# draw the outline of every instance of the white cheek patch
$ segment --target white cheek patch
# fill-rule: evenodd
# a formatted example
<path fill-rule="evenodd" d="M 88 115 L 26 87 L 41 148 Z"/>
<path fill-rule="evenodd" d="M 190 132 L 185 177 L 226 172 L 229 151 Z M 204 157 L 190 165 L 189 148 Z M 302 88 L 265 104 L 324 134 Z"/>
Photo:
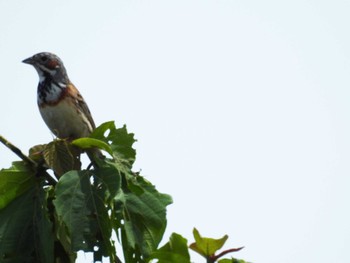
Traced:
<path fill-rule="evenodd" d="M 43 72 L 46 72 L 50 74 L 51 75 L 55 75 L 56 74 L 56 70 L 55 69 L 53 70 L 48 69 L 45 67 L 41 65 L 38 65 L 39 69 L 38 68 L 38 73 L 41 69 Z"/>

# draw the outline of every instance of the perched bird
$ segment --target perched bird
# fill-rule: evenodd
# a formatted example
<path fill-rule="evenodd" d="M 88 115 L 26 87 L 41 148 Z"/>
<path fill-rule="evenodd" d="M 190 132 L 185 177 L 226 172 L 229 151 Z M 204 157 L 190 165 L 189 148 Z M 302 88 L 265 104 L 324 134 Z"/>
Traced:
<path fill-rule="evenodd" d="M 61 59 L 57 56 L 51 53 L 43 52 L 33 55 L 33 56 L 22 61 L 24 63 L 32 65 L 38 73 L 39 77 L 39 82 L 37 92 L 37 101 L 40 113 L 46 124 L 53 134 L 62 139 L 74 139 L 82 137 L 87 137 L 95 127 L 95 125 L 89 109 L 85 101 L 78 90 L 69 79 L 65 68 Z"/>

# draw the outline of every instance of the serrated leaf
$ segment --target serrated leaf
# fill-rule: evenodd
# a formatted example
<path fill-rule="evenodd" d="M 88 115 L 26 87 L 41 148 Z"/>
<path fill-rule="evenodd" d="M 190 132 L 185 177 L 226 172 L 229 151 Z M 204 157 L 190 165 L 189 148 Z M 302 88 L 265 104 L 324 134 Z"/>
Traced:
<path fill-rule="evenodd" d="M 46 145 L 43 154 L 44 158 L 47 165 L 49 167 L 53 170 L 58 177 L 69 171 L 74 170 L 80 170 L 81 162 L 80 164 L 79 155 L 80 155 L 79 150 L 75 148 L 66 141 L 64 140 L 56 140 Z"/>
<path fill-rule="evenodd" d="M 116 129 L 112 129 L 109 134 L 107 138 L 107 139 L 112 141 L 111 147 L 113 151 L 117 158 L 121 158 L 128 161 L 131 166 L 135 160 L 136 156 L 136 151 L 132 147 L 132 146 L 136 141 L 134 138 L 134 134 L 132 133 L 128 133 L 125 124 L 122 128 Z"/>
<path fill-rule="evenodd" d="M 23 262 L 43 262 L 54 263 L 54 258 L 53 247 L 54 241 L 51 222 L 49 221 L 46 208 L 45 194 L 43 189 L 39 187 L 33 187 L 17 198 L 2 210 L 0 212 L 0 258 L 2 263 Z"/>
<path fill-rule="evenodd" d="M 31 187 L 33 187 L 36 181 L 33 171 L 26 166 L 24 162 L 14 162 L 11 168 L 7 169 L 2 169 L 0 172 L 0 210 L 7 206 L 7 205 L 17 197 L 21 195 L 25 192 Z"/>
<path fill-rule="evenodd" d="M 149 259 L 158 259 L 158 263 L 190 263 L 190 257 L 187 245 L 187 240 L 180 235 L 175 233 L 173 233 L 170 238 L 169 242 L 167 243 L 156 251 L 152 253 Z"/>
<path fill-rule="evenodd" d="M 116 206 L 119 212 L 117 215 L 119 220 L 123 218 L 122 231 L 124 240 L 127 244 L 123 243 L 124 253 L 130 256 L 139 251 L 143 257 L 148 257 L 157 247 L 164 233 L 166 225 L 166 206 L 173 202 L 169 195 L 159 193 L 154 186 L 145 180 L 141 176 L 137 176 L 131 184 L 137 185 L 143 191 L 138 191 L 137 193 L 131 192 L 122 192 L 115 198 Z M 125 261 L 129 263 L 133 261 Z"/>
<path fill-rule="evenodd" d="M 206 258 L 207 258 L 214 255 L 218 250 L 222 248 L 228 238 L 227 234 L 223 237 L 219 239 L 208 238 L 202 237 L 201 236 L 196 228 L 194 228 L 193 233 L 196 242 L 191 244 L 190 248 Z"/>
<path fill-rule="evenodd" d="M 130 169 L 135 160 L 136 152 L 134 148 L 132 148 L 133 143 L 137 140 L 134 139 L 134 134 L 128 133 L 125 125 L 121 128 L 116 129 L 114 122 L 106 122 L 101 125 L 94 130 L 90 136 L 92 138 L 98 139 L 103 141 L 109 145 L 113 153 L 113 157 L 122 163 L 127 164 Z"/>
<path fill-rule="evenodd" d="M 104 150 L 110 154 L 112 156 L 113 156 L 113 152 L 111 148 L 108 144 L 101 140 L 93 138 L 80 138 L 73 141 L 72 144 L 79 147 L 79 148 L 84 149 L 94 148 L 95 147 Z"/>

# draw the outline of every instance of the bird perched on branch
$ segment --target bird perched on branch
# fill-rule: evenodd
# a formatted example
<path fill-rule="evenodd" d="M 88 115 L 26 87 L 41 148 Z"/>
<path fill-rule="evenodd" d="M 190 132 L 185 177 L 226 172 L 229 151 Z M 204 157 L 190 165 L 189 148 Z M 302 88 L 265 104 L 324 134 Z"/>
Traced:
<path fill-rule="evenodd" d="M 33 56 L 22 61 L 24 63 L 32 65 L 38 73 L 39 77 L 39 82 L 37 92 L 37 101 L 40 113 L 46 124 L 53 134 L 62 139 L 74 139 L 82 137 L 86 137 L 92 132 L 95 127 L 95 124 L 87 104 L 78 90 L 69 79 L 65 68 L 61 59 L 53 53 L 43 52 L 33 55 Z"/>

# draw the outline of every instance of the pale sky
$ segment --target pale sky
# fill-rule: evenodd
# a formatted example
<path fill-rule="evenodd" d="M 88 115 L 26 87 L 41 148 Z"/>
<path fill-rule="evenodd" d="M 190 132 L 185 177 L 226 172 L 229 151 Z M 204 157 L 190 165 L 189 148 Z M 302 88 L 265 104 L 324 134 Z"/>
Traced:
<path fill-rule="evenodd" d="M 53 138 L 38 112 L 36 101 L 37 74 L 33 68 L 20 62 L 24 59 L 43 50 L 58 54 L 64 62 L 71 80 L 79 89 L 88 103 L 96 123 L 115 120 L 117 127 L 125 124 L 138 140 L 136 144 L 137 160 L 135 167 L 162 192 L 172 195 L 175 203 L 168 208 L 168 226 L 164 239 L 165 243 L 172 232 L 178 232 L 192 242 L 192 228 L 196 227 L 205 236 L 220 237 L 227 233 L 229 237 L 226 248 L 245 246 L 235 257 L 258 263 L 330 263 L 350 263 L 350 215 L 349 210 L 350 188 L 350 2 L 337 0 L 329 1 L 296 0 L 292 1 L 167 0 L 79 1 L 54 1 L 0 0 L 0 69 L 1 75 L 0 134 L 8 139 L 26 152 L 31 146 L 49 142 Z M 8 168 L 17 157 L 0 144 L 0 167 Z M 91 262 L 91 256 L 80 254 L 79 262 Z M 192 262 L 205 262 L 192 253 Z"/>

